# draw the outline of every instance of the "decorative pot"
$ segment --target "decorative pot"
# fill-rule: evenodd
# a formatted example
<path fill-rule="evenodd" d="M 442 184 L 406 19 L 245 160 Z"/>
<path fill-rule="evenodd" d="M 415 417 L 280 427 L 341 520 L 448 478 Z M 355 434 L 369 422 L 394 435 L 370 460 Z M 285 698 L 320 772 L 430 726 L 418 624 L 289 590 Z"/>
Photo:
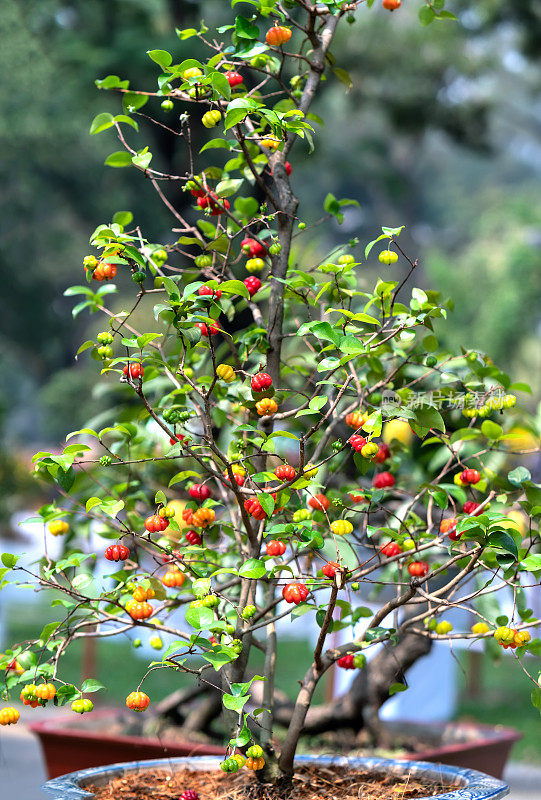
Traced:
<path fill-rule="evenodd" d="M 92 722 L 79 728 L 74 723 L 73 716 L 61 715 L 42 721 L 30 724 L 30 729 L 38 736 L 42 749 L 49 779 L 68 773 L 93 767 L 99 767 L 112 763 L 129 761 L 184 756 L 223 756 L 226 748 L 210 744 L 178 740 L 169 741 L 155 737 L 111 734 L 107 732 L 115 722 L 122 718 L 118 712 L 105 710 L 92 713 Z"/>
<path fill-rule="evenodd" d="M 395 775 L 414 775 L 418 778 L 424 778 L 449 783 L 450 791 L 433 796 L 430 800 L 498 800 L 509 794 L 509 788 L 506 783 L 475 770 L 469 770 L 447 765 L 436 765 L 425 762 L 372 758 L 350 758 L 338 756 L 299 756 L 296 760 L 297 765 L 310 764 L 325 766 L 347 766 L 391 773 Z M 147 769 L 179 770 L 186 767 L 193 770 L 205 770 L 218 769 L 221 759 L 217 757 L 160 759 L 140 762 L 129 762 L 75 772 L 50 780 L 41 789 L 56 800 L 82 800 L 93 796 L 83 788 L 88 784 L 103 785 L 113 779 L 129 773 Z M 459 782 L 460 788 L 450 788 Z"/>
<path fill-rule="evenodd" d="M 88 725 L 76 727 L 72 716 L 65 715 L 31 724 L 30 728 L 39 737 L 47 767 L 47 774 L 51 778 L 77 770 L 102 766 L 108 763 L 161 758 L 161 757 L 222 755 L 225 751 L 222 747 L 193 742 L 151 738 L 129 735 L 111 735 L 106 730 L 120 717 L 115 711 L 99 711 L 92 714 L 92 724 L 99 723 L 95 730 Z M 521 735 L 512 729 L 457 722 L 430 724 L 392 722 L 385 725 L 395 734 L 403 733 L 416 736 L 428 745 L 414 755 L 418 760 L 450 764 L 455 766 L 480 770 L 500 779 L 513 744 Z"/>

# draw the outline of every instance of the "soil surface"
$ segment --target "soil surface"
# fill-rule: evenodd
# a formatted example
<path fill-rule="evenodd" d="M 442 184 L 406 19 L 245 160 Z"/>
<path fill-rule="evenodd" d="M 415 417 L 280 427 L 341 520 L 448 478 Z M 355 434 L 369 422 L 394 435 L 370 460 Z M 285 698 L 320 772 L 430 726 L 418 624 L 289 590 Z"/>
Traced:
<path fill-rule="evenodd" d="M 104 786 L 85 785 L 84 789 L 94 794 L 96 800 L 178 800 L 180 794 L 189 789 L 197 792 L 201 800 L 271 800 L 284 795 L 289 800 L 379 800 L 413 800 L 452 791 L 453 787 L 448 784 L 425 781 L 405 773 L 399 776 L 337 767 L 330 768 L 308 766 L 297 769 L 292 784 L 284 793 L 278 792 L 274 786 L 260 783 L 254 774 L 245 769 L 230 775 L 219 771 L 203 771 L 181 770 L 172 773 L 164 770 L 144 770 L 116 778 Z"/>

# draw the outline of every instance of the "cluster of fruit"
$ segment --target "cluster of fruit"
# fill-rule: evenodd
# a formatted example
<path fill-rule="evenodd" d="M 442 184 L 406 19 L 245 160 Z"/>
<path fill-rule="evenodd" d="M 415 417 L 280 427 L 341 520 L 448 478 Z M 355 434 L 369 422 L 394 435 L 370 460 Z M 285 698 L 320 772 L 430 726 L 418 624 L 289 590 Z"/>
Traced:
<path fill-rule="evenodd" d="M 261 770 L 265 765 L 265 760 L 263 756 L 263 749 L 258 745 L 252 745 L 246 749 L 246 757 L 240 754 L 235 754 L 225 759 L 220 765 L 221 769 L 225 772 L 230 773 L 236 772 L 244 766 L 250 770 Z"/>
<path fill-rule="evenodd" d="M 497 628 L 494 633 L 494 637 L 498 643 L 505 649 L 515 649 L 528 643 L 531 641 L 531 636 L 529 632 L 525 630 L 520 630 L 512 629 L 506 626 L 502 626 Z"/>
<path fill-rule="evenodd" d="M 155 597 L 155 591 L 151 588 L 146 588 L 133 582 L 129 586 L 132 593 L 132 598 L 126 602 L 125 609 L 130 616 L 136 621 L 149 619 L 152 615 L 154 610 L 152 605 L 147 601 Z"/>
<path fill-rule="evenodd" d="M 472 419 L 479 416 L 483 418 L 488 416 L 495 411 L 502 411 L 514 407 L 516 403 L 516 395 L 508 394 L 502 397 L 498 396 L 488 398 L 484 403 L 479 406 L 474 405 L 474 398 L 470 398 L 466 397 L 466 405 L 462 412 L 463 416 Z"/>
<path fill-rule="evenodd" d="M 41 684 L 26 684 L 21 691 L 20 698 L 24 705 L 30 706 L 35 709 L 38 705 L 45 706 L 49 700 L 52 700 L 56 695 L 56 687 L 51 683 L 45 683 Z"/>
<path fill-rule="evenodd" d="M 106 280 L 110 280 L 116 276 L 117 272 L 117 264 L 101 261 L 95 255 L 87 255 L 83 261 L 83 268 L 88 273 L 92 272 L 92 279 L 100 282 Z"/>

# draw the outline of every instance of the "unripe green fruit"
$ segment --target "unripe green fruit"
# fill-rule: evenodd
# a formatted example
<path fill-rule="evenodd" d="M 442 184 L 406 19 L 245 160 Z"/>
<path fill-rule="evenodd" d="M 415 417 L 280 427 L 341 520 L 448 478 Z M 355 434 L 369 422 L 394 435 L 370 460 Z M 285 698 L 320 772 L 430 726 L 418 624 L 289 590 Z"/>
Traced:
<path fill-rule="evenodd" d="M 355 259 L 353 255 L 349 254 L 345 255 L 343 255 L 338 258 L 338 264 L 343 265 L 345 265 L 350 264 L 355 262 Z"/>
<path fill-rule="evenodd" d="M 342 501 L 338 498 L 332 498 L 332 506 L 337 508 L 342 506 Z"/>
<path fill-rule="evenodd" d="M 150 638 L 149 643 L 152 648 L 156 650 L 159 650 L 163 648 L 163 642 L 160 636 L 154 636 Z"/>
<path fill-rule="evenodd" d="M 169 112 L 173 110 L 174 106 L 174 102 L 170 99 L 166 99 L 162 101 L 161 106 L 162 110 Z"/>
<path fill-rule="evenodd" d="M 367 660 L 365 655 L 361 653 L 357 653 L 356 655 L 355 653 L 353 660 L 353 664 L 356 668 L 361 669 L 365 666 Z"/>
<path fill-rule="evenodd" d="M 133 273 L 132 274 L 132 280 L 136 283 L 140 284 L 143 283 L 146 278 L 146 273 L 142 271 L 138 271 Z"/>
<path fill-rule="evenodd" d="M 202 601 L 202 605 L 207 608 L 214 608 L 219 605 L 219 598 L 215 595 L 206 595 Z"/>
<path fill-rule="evenodd" d="M 132 644 L 133 648 L 138 648 L 142 646 L 142 642 L 140 638 L 137 638 L 133 640 Z"/>
<path fill-rule="evenodd" d="M 266 66 L 267 60 L 265 56 L 263 55 L 255 55 L 250 61 L 250 65 L 255 68 L 262 68 Z"/>
<path fill-rule="evenodd" d="M 350 586 L 351 590 L 355 592 L 359 590 L 360 586 L 361 585 L 357 582 L 352 582 Z"/>
<path fill-rule="evenodd" d="M 278 242 L 276 242 L 269 246 L 269 251 L 268 251 L 270 255 L 276 255 L 280 254 L 282 250 L 282 245 Z"/>
<path fill-rule="evenodd" d="M 416 546 L 415 542 L 413 539 L 409 538 L 404 540 L 401 544 L 403 550 L 407 551 L 414 550 Z"/>
<path fill-rule="evenodd" d="M 252 618 L 255 614 L 257 609 L 255 605 L 247 605 L 243 610 L 241 614 L 241 615 L 244 620 L 248 620 Z"/>
<path fill-rule="evenodd" d="M 305 229 L 306 227 L 306 223 L 302 222 L 299 222 L 298 226 L 298 230 L 301 231 Z"/>
<path fill-rule="evenodd" d="M 111 456 L 107 455 L 104 455 L 100 457 L 99 462 L 101 466 L 105 467 L 110 466 L 113 460 Z"/>
<path fill-rule="evenodd" d="M 198 255 L 194 260 L 195 265 L 200 268 L 208 267 L 212 265 L 212 256 L 208 255 Z"/>
<path fill-rule="evenodd" d="M 103 359 L 112 358 L 113 354 L 113 348 L 108 345 L 103 345 L 99 347 L 98 346 L 97 351 L 98 355 Z"/>
<path fill-rule="evenodd" d="M 155 263 L 166 263 L 168 256 L 167 251 L 162 248 L 153 252 L 152 258 Z"/>
<path fill-rule="evenodd" d="M 156 276 L 154 279 L 154 288 L 162 288 L 163 286 L 163 277 L 161 276 Z"/>
<path fill-rule="evenodd" d="M 168 409 L 163 412 L 163 420 L 169 423 L 174 424 L 180 421 L 180 412 L 176 409 Z"/>
<path fill-rule="evenodd" d="M 183 411 L 179 413 L 179 422 L 185 422 L 189 420 L 190 420 L 193 415 L 191 411 Z M 187 375 L 187 370 L 186 373 Z M 192 373 L 193 375 L 193 370 Z"/>
<path fill-rule="evenodd" d="M 380 252 L 378 257 L 380 262 L 389 265 L 396 263 L 398 259 L 398 255 L 396 252 L 389 250 L 385 250 Z"/>
<path fill-rule="evenodd" d="M 108 344 L 112 343 L 114 338 L 110 331 L 105 331 L 98 333 L 96 339 L 101 344 Z"/>
<path fill-rule="evenodd" d="M 231 636 L 232 635 L 235 633 L 235 626 L 228 624 L 227 626 L 226 624 L 225 631 L 226 633 Z"/>
<path fill-rule="evenodd" d="M 311 513 L 306 509 L 300 509 L 295 511 L 293 515 L 293 522 L 299 522 L 311 519 Z"/>
<path fill-rule="evenodd" d="M 435 367 L 437 363 L 437 358 L 434 356 L 428 356 L 426 359 L 426 366 L 430 368 Z"/>
<path fill-rule="evenodd" d="M 375 443 L 369 442 L 361 448 L 361 455 L 365 458 L 371 458 L 379 452 L 379 446 Z"/>

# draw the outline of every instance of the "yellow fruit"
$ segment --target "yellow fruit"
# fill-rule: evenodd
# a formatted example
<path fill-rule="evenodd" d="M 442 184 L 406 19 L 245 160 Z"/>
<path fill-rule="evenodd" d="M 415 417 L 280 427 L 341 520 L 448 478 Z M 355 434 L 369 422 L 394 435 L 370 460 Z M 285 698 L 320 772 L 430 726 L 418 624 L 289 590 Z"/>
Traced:
<path fill-rule="evenodd" d="M 48 525 L 48 529 L 52 536 L 59 536 L 67 534 L 69 528 L 69 524 L 63 520 L 52 520 Z"/>
<path fill-rule="evenodd" d="M 482 622 L 478 622 L 478 623 L 473 624 L 471 629 L 472 633 L 480 635 L 486 633 L 490 630 L 488 625 L 486 623 Z"/>
<path fill-rule="evenodd" d="M 249 273 L 254 273 L 262 271 L 265 267 L 265 263 L 263 259 L 259 258 L 252 258 L 247 260 L 245 267 Z"/>
<path fill-rule="evenodd" d="M 16 724 L 19 719 L 20 715 L 19 711 L 13 707 L 5 707 L 0 710 L 0 725 L 5 726 L 5 725 Z"/>
<path fill-rule="evenodd" d="M 438 635 L 444 635 L 448 633 L 453 630 L 453 625 L 447 621 L 443 620 L 437 624 L 435 630 Z"/>
<path fill-rule="evenodd" d="M 219 364 L 216 369 L 216 375 L 220 378 L 227 383 L 231 383 L 235 380 L 236 376 L 234 369 L 230 365 L 224 364 Z"/>
<path fill-rule="evenodd" d="M 338 520 L 331 523 L 331 529 L 334 534 L 342 536 L 350 534 L 353 530 L 353 526 L 351 522 L 347 520 Z"/>
<path fill-rule="evenodd" d="M 382 439 L 385 443 L 389 444 L 394 438 L 406 446 L 411 444 L 414 434 L 409 424 L 403 420 L 396 419 L 387 421 L 383 427 Z"/>
<path fill-rule="evenodd" d="M 203 75 L 203 74 L 202 70 L 196 67 L 191 67 L 193 68 L 186 69 L 182 74 L 182 78 L 187 79 L 193 77 L 198 77 Z"/>
<path fill-rule="evenodd" d="M 267 149 L 272 150 L 276 150 L 279 146 L 280 143 L 279 140 L 273 137 L 268 137 L 260 141 L 261 146 L 265 147 Z"/>

